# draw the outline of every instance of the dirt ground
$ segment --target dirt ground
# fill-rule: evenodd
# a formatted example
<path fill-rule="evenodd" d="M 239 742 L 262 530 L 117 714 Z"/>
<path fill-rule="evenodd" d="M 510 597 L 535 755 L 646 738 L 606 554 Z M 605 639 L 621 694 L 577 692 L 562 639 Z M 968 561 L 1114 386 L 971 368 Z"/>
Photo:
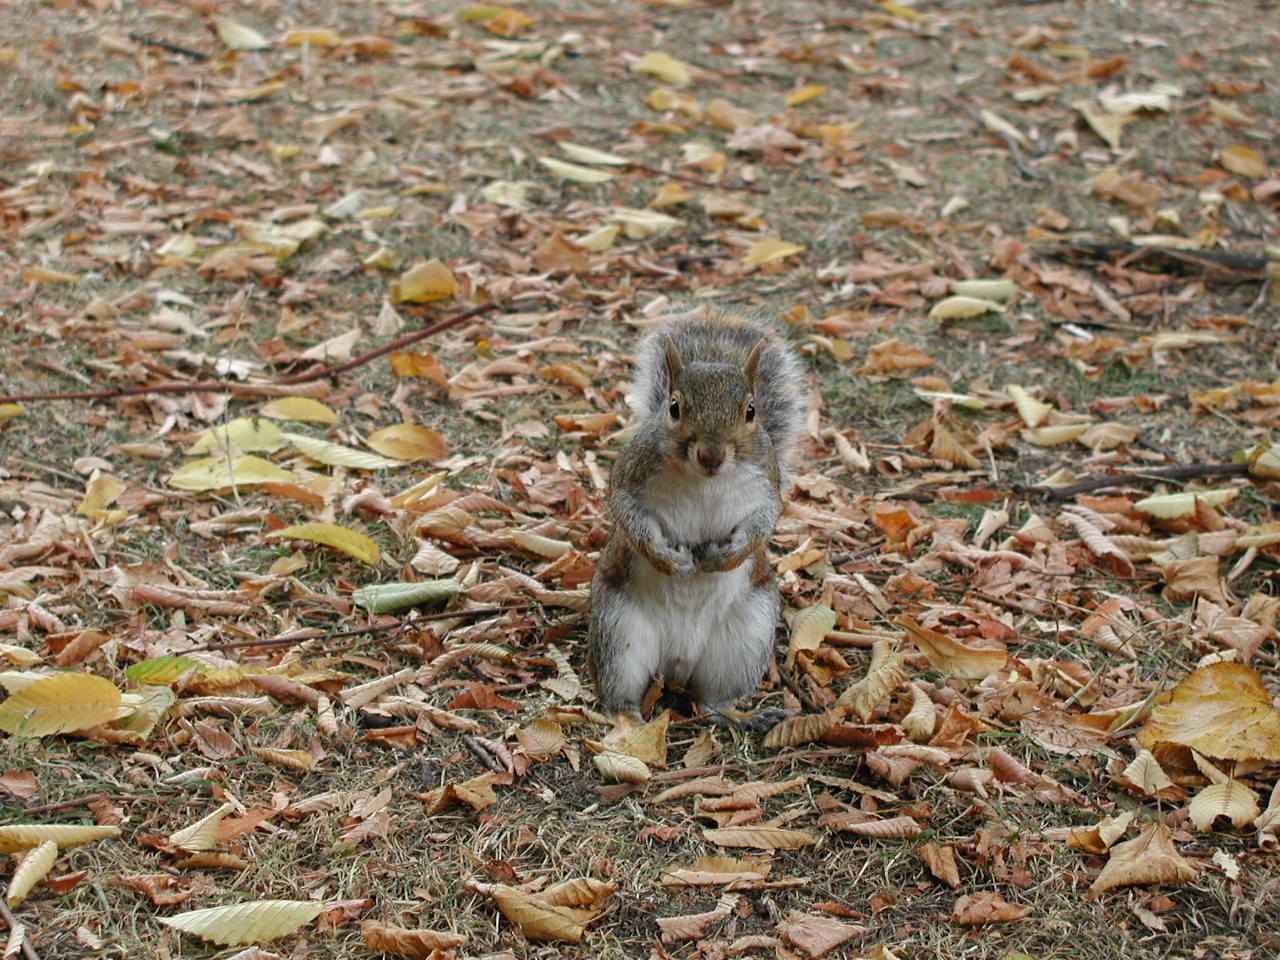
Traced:
<path fill-rule="evenodd" d="M 1153 705 L 1208 658 L 1248 662 L 1260 730 L 1279 691 L 1277 477 L 1239 459 L 1277 441 L 1280 7 L 1268 2 L 573 3 L 127 3 L 11 2 L 0 11 L 0 529 L 0 683 L 62 669 L 106 679 L 128 696 L 174 691 L 142 736 L 111 715 L 41 737 L 0 738 L 0 824 L 117 824 L 121 834 L 58 850 L 51 875 L 11 910 L 35 957 L 223 957 L 235 952 L 162 925 L 180 912 L 267 899 L 324 903 L 319 919 L 245 956 L 680 957 L 1264 958 L 1280 953 L 1275 833 L 1225 812 L 1200 829 L 1190 803 L 1218 774 L 1273 809 L 1280 739 L 1204 762 L 1155 751 L 1175 782 L 1157 798 L 1125 784 Z M 611 728 L 593 708 L 584 651 L 587 585 L 607 528 L 603 486 L 629 417 L 624 395 L 636 336 L 669 307 L 706 302 L 773 314 L 803 359 L 815 395 L 794 490 L 772 546 L 785 597 L 776 664 L 751 703 L 831 723 L 778 744 L 709 727 L 678 697 L 645 784 L 609 783 L 594 759 Z M 498 904 L 497 884 L 532 896 L 574 877 L 592 881 L 581 942 L 544 941 Z M 1094 892 L 1107 863 L 1154 824 L 1182 864 Z M 835 717 L 839 694 L 866 675 L 874 640 L 889 641 L 903 674 L 863 716 Z M 447 600 L 373 614 L 355 602 L 361 586 L 449 577 L 460 581 Z M 196 458 L 254 453 L 287 474 L 256 484 L 181 483 Z M 973 651 L 1008 650 L 999 670 L 967 677 L 925 652 L 930 631 Z M 831 610 L 823 645 L 795 652 L 794 610 Z M 227 802 L 229 815 L 205 851 L 172 838 Z M 366 353 L 485 303 L 488 311 L 377 358 Z M 914 684 L 941 725 L 931 738 L 904 734 Z M 283 394 L 323 401 L 332 423 L 267 408 Z M 1218 490 L 1163 518 L 1134 504 L 1186 491 Z M 315 522 L 340 526 L 339 542 L 274 532 Z M 1106 841 L 1079 833 L 1129 811 L 1134 823 Z M 240 419 L 234 439 L 192 452 L 202 434 Z M 388 448 L 377 432 L 404 422 L 427 428 Z M 353 367 L 288 386 L 277 381 L 354 359 Z M 954 283 L 1011 280 L 958 302 Z M 386 934 L 392 927 L 454 935 L 439 943 Z M 727 842 L 734 828 L 784 831 Z M 1100 481 L 1059 497 L 1044 487 Z M 683 881 L 694 869 L 737 879 Z"/>

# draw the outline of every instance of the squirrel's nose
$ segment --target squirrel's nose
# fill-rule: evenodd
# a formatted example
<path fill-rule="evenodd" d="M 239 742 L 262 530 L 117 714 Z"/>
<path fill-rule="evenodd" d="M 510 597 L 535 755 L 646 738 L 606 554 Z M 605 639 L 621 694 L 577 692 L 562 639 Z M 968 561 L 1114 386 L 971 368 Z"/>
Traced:
<path fill-rule="evenodd" d="M 721 445 L 713 443 L 703 443 L 698 445 L 695 454 L 696 462 L 708 475 L 712 475 L 722 466 L 726 459 L 725 450 Z"/>

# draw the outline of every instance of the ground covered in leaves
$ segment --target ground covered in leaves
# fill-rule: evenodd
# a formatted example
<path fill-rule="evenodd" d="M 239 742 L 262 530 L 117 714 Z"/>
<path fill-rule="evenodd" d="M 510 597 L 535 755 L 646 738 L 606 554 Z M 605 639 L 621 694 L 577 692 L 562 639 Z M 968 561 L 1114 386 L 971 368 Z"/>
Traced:
<path fill-rule="evenodd" d="M 1277 953 L 1280 548 L 1276 294 L 1280 35 L 1273 3 L 731 2 L 177 3 L 55 0 L 0 8 L 0 509 L 0 684 L 0 848 L 8 859 L 10 956 L 206 957 L 255 940 L 240 956 L 633 957 L 1263 957 Z M 750 705 L 787 706 L 795 715 L 762 740 L 712 731 L 669 694 L 645 727 L 614 727 L 594 710 L 582 650 L 588 583 L 607 529 L 601 495 L 625 425 L 630 350 L 638 333 L 671 306 L 702 301 L 775 312 L 811 372 L 814 398 L 797 484 L 773 544 L 785 600 L 776 667 Z"/>

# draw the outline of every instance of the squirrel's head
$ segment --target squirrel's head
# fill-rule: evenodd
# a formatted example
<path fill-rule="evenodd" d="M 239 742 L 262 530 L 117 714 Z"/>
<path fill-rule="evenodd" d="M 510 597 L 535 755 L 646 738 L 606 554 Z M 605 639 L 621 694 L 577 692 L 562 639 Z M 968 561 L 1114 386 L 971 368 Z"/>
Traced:
<path fill-rule="evenodd" d="M 673 339 L 668 338 L 664 347 L 668 387 L 666 422 L 669 443 L 667 458 L 677 470 L 694 472 L 710 477 L 729 471 L 750 457 L 755 448 L 758 428 L 755 401 L 758 368 L 764 341 L 757 343 L 742 367 L 724 363 L 696 362 L 685 364 Z"/>

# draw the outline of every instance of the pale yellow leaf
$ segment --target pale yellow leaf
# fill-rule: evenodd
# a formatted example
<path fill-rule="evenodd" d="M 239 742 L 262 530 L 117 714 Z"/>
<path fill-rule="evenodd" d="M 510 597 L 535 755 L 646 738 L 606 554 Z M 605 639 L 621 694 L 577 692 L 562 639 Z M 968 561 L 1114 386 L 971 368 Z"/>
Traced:
<path fill-rule="evenodd" d="M 626 157 L 565 141 L 558 141 L 557 146 L 573 160 L 580 163 L 619 166 L 626 166 L 631 162 Z"/>
<path fill-rule="evenodd" d="M 250 747 L 251 752 L 280 765 L 304 771 L 313 769 L 318 759 L 309 750 L 266 747 Z"/>
<path fill-rule="evenodd" d="M 326 522 L 312 522 L 291 526 L 271 532 L 267 536 L 271 538 L 299 539 L 322 544 L 339 550 L 367 564 L 376 564 L 380 558 L 380 550 L 374 542 L 363 534 L 346 527 Z"/>
<path fill-rule="evenodd" d="M 1022 438 L 1033 445 L 1042 446 L 1054 446 L 1064 444 L 1075 440 L 1085 433 L 1090 424 L 1085 423 L 1076 423 L 1045 426 L 1021 431 Z"/>
<path fill-rule="evenodd" d="M 297 479 L 292 473 L 262 458 L 247 454 L 229 457 L 221 456 L 198 459 L 183 464 L 169 479 L 169 485 L 178 489 L 191 490 L 213 490 L 234 486 L 245 486 L 269 483 L 290 483 Z"/>
<path fill-rule="evenodd" d="M 208 815 L 192 824 L 171 834 L 168 839 L 174 845 L 190 851 L 211 850 L 217 843 L 219 825 L 224 818 L 236 809 L 234 804 L 228 802 L 223 804 Z"/>
<path fill-rule="evenodd" d="M 576 245 L 584 249 L 594 252 L 602 252 L 610 248 L 614 243 L 621 229 L 619 223 L 611 223 L 594 230 L 573 240 Z"/>
<path fill-rule="evenodd" d="M 801 245 L 779 240 L 768 240 L 755 243 L 741 261 L 748 264 L 762 264 L 786 258 L 804 252 L 807 248 Z"/>
<path fill-rule="evenodd" d="M 786 664 L 789 669 L 794 663 L 797 652 L 803 650 L 813 651 L 820 647 L 826 635 L 835 627 L 837 615 L 832 608 L 824 604 L 815 604 L 798 610 L 792 617 L 790 627 L 790 636 Z"/>
<path fill-rule="evenodd" d="M 189 455 L 204 454 L 215 448 L 235 453 L 272 452 L 280 449 L 286 444 L 280 429 L 270 421 L 249 417 L 240 417 L 203 432 L 185 452 Z"/>
<path fill-rule="evenodd" d="M 657 236 L 684 225 L 684 221 L 656 211 L 627 208 L 616 208 L 610 216 L 610 220 L 620 225 L 628 238 L 635 239 L 644 239 Z"/>
<path fill-rule="evenodd" d="M 1256 794 L 1237 779 L 1228 779 L 1221 783 L 1213 783 L 1201 790 L 1192 800 L 1189 806 L 1190 818 L 1197 828 L 1205 832 L 1211 831 L 1216 820 L 1221 817 L 1227 819 L 1235 828 L 1241 828 L 1251 823 L 1261 812 Z"/>
<path fill-rule="evenodd" d="M 447 455 L 447 447 L 443 436 L 437 431 L 413 423 L 400 423 L 376 431 L 368 436 L 366 443 L 377 452 L 400 461 L 410 462 L 420 460 L 439 460 Z"/>
<path fill-rule="evenodd" d="M 1223 150 L 1219 158 L 1219 163 L 1227 170 L 1238 175 L 1253 178 L 1262 178 L 1266 176 L 1268 171 L 1266 162 L 1258 151 L 1246 146 L 1237 144 L 1228 147 Z"/>
<path fill-rule="evenodd" d="M 111 825 L 42 824 L 0 825 L 0 852 L 9 853 L 25 850 L 38 846 L 46 841 L 52 841 L 60 849 L 103 838 L 120 835 L 121 827 Z"/>
<path fill-rule="evenodd" d="M 1017 290 L 1017 285 L 1013 280 L 1005 279 L 970 279 L 970 280 L 953 280 L 950 286 L 954 295 L 993 302 L 1003 302 L 1009 300 Z"/>
<path fill-rule="evenodd" d="M 425 303 L 449 298 L 455 296 L 459 289 L 458 282 L 450 270 L 438 258 L 415 265 L 402 274 L 400 278 L 391 284 L 391 298 L 393 302 Z"/>
<path fill-rule="evenodd" d="M 308 397 L 295 396 L 276 398 L 265 404 L 258 413 L 263 416 L 275 419 L 294 420 L 304 422 L 327 423 L 336 423 L 339 419 L 337 413 L 327 405 L 317 400 Z"/>
<path fill-rule="evenodd" d="M 675 86 L 684 86 L 689 84 L 692 78 L 691 71 L 687 65 L 660 51 L 650 51 L 630 66 L 633 72 L 649 75 Z"/>
<path fill-rule="evenodd" d="M 512 535 L 512 542 L 521 549 L 531 554 L 549 559 L 554 559 L 562 555 L 572 548 L 572 544 L 568 541 L 555 539 L 522 531 L 515 531 Z"/>
<path fill-rule="evenodd" d="M 41 737 L 53 734 L 84 729 L 113 720 L 120 714 L 121 692 L 109 681 L 95 675 L 78 673 L 61 673 L 41 678 L 27 685 L 0 704 L 0 730 L 21 737 Z"/>
<path fill-rule="evenodd" d="M 58 847 L 52 840 L 46 840 L 28 851 L 18 865 L 14 872 L 7 889 L 6 900 L 11 908 L 22 901 L 34 886 L 48 874 L 58 857 Z"/>
<path fill-rule="evenodd" d="M 324 903 L 312 901 L 264 900 L 228 906 L 216 907 L 186 912 L 165 918 L 157 918 L 161 923 L 218 944 L 231 945 L 245 945 L 274 939 L 294 932 L 317 917 L 324 907 Z"/>
<path fill-rule="evenodd" d="M 961 319 L 973 317 L 989 312 L 1003 313 L 1006 307 L 994 301 L 970 296 L 962 296 L 956 295 L 947 297 L 935 304 L 928 313 L 929 319 Z"/>
<path fill-rule="evenodd" d="M 302 28 L 290 30 L 283 39 L 284 46 L 297 46 L 306 44 L 313 46 L 329 48 L 338 46 L 343 43 L 342 35 L 332 29 L 322 28 Z"/>
<path fill-rule="evenodd" d="M 226 17 L 219 16 L 213 19 L 216 34 L 225 46 L 231 49 L 242 51 L 249 51 L 265 49 L 270 46 L 270 42 L 259 32 L 245 25 Z"/>
<path fill-rule="evenodd" d="M 1236 496 L 1239 492 L 1239 488 L 1222 488 L 1220 489 L 1151 496 L 1133 503 L 1134 508 L 1149 515 L 1162 519 L 1176 519 L 1189 516 L 1195 513 L 1195 499 L 1200 499 L 1214 506 L 1222 505 Z"/>
<path fill-rule="evenodd" d="M 823 84 L 810 84 L 793 91 L 786 99 L 785 103 L 787 107 L 794 107 L 812 101 L 826 92 L 829 88 Z"/>
<path fill-rule="evenodd" d="M 1127 118 L 1104 113 L 1099 113 L 1086 104 L 1078 105 L 1078 110 L 1095 133 L 1114 150 L 1119 150 L 1121 146 L 1121 137 Z"/>
<path fill-rule="evenodd" d="M 585 183 L 602 183 L 613 179 L 615 174 L 611 172 L 592 168 L 549 157 L 537 157 L 538 162 L 556 175 L 568 180 Z"/>
<path fill-rule="evenodd" d="M 297 449 L 310 459 L 331 466 L 339 466 L 356 469 L 373 470 L 400 466 L 399 462 L 385 457 L 304 435 L 285 431 L 282 436 Z"/>
<path fill-rule="evenodd" d="M 90 516 L 109 507 L 127 488 L 126 484 L 111 474 L 95 472 L 86 485 L 85 496 L 76 509 L 76 513 L 83 516 Z"/>
<path fill-rule="evenodd" d="M 1006 387 L 1006 391 L 1013 400 L 1016 408 L 1025 425 L 1030 428 L 1039 427 L 1053 410 L 1053 406 L 1033 398 L 1021 385 L 1012 384 Z"/>

